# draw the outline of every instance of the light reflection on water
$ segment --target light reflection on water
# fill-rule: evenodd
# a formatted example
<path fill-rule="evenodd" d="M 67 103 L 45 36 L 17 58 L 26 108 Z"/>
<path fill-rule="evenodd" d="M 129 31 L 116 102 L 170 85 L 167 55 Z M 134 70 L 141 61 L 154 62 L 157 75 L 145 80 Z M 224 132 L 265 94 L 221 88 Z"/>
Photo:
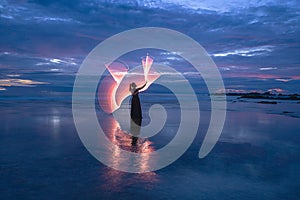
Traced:
<path fill-rule="evenodd" d="M 158 182 L 160 181 L 159 178 L 158 174 L 154 172 L 150 172 L 139 174 L 130 174 L 112 169 L 113 168 L 106 168 L 104 174 L 103 172 L 101 177 L 103 185 L 101 185 L 100 190 L 112 191 L 113 192 L 119 191 L 123 191 L 127 188 L 133 186 L 137 184 L 143 186 L 144 189 L 153 189 Z"/>
<path fill-rule="evenodd" d="M 133 136 L 127 133 L 121 129 L 119 124 L 111 115 L 101 118 L 100 123 L 106 135 L 114 145 L 113 147 L 112 155 L 108 155 L 113 168 L 121 168 L 122 163 L 126 162 L 127 157 L 122 157 L 120 153 L 121 149 L 132 152 L 140 154 L 140 157 L 137 157 L 132 167 L 138 168 L 138 171 L 144 171 L 149 168 L 150 160 L 150 153 L 155 151 L 153 144 L 149 139 L 139 138 Z M 137 182 L 141 182 L 141 184 L 147 185 L 149 188 L 153 184 L 159 181 L 157 174 L 154 172 L 150 172 L 138 174 L 133 174 L 130 179 L 126 179 L 126 184 L 124 184 L 124 180 L 129 174 L 124 172 L 118 171 L 114 169 L 108 167 L 103 174 L 103 179 L 105 180 L 105 184 L 103 184 L 103 187 L 110 190 L 117 191 L 121 190 L 123 187 L 127 187 Z M 132 162 L 131 160 L 127 162 Z"/>

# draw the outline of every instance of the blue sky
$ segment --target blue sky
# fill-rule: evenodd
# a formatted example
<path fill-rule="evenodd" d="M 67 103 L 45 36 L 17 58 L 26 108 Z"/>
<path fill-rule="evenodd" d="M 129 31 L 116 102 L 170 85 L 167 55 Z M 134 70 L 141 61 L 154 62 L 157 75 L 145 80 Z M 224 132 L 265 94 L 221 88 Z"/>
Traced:
<path fill-rule="evenodd" d="M 196 40 L 205 48 L 215 61 L 224 79 L 226 88 L 230 91 L 243 91 L 260 90 L 265 91 L 271 89 L 287 93 L 300 93 L 300 53 L 300 2 L 296 0 L 284 1 L 267 0 L 263 1 L 253 0 L 242 1 L 236 0 L 220 1 L 206 0 L 202 1 L 184 0 L 158 0 L 138 1 L 104 0 L 68 1 L 34 0 L 30 1 L 20 0 L 9 1 L 0 0 L 0 27 L 1 33 L 0 48 L 0 93 L 5 94 L 18 92 L 27 88 L 40 87 L 42 91 L 46 90 L 61 91 L 63 87 L 72 87 L 72 82 L 63 81 L 67 77 L 74 77 L 83 59 L 98 43 L 115 34 L 129 29 L 147 26 L 152 26 L 170 28 L 186 34 Z M 164 59 L 163 54 L 160 60 Z"/>

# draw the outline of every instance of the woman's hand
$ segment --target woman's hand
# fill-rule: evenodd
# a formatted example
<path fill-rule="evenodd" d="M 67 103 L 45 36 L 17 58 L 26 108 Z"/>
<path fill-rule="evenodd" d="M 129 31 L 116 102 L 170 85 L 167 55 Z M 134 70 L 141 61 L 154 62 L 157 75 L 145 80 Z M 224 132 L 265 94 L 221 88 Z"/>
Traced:
<path fill-rule="evenodd" d="M 138 88 L 137 89 L 137 90 L 141 90 L 142 89 L 146 86 L 147 82 L 147 80 L 144 85 Z"/>

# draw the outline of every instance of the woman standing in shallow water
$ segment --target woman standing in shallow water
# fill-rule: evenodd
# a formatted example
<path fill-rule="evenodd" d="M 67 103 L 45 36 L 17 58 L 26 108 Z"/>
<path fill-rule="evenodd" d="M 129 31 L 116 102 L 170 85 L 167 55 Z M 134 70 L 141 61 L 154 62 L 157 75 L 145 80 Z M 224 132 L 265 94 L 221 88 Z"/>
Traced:
<path fill-rule="evenodd" d="M 137 89 L 137 85 L 133 82 L 130 84 L 129 91 L 130 91 L 132 95 L 131 104 L 131 111 L 130 115 L 132 120 L 142 119 L 142 114 L 140 100 L 138 95 L 139 91 L 145 87 L 147 83 L 147 82 L 142 86 L 138 88 Z"/>
<path fill-rule="evenodd" d="M 130 84 L 129 91 L 130 91 L 132 95 L 131 104 L 131 112 L 130 114 L 131 118 L 130 127 L 130 131 L 132 135 L 132 140 L 131 144 L 134 146 L 136 146 L 138 138 L 139 133 L 140 135 L 140 131 L 142 120 L 142 113 L 140 101 L 138 94 L 140 90 L 144 88 L 146 86 L 147 82 L 142 86 L 138 88 L 137 87 L 137 86 L 134 82 Z"/>

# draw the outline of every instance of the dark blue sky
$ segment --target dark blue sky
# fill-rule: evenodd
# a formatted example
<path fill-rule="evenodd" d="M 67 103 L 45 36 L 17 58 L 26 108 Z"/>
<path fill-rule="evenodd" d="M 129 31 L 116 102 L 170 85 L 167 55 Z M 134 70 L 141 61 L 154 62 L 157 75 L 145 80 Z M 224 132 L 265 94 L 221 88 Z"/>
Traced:
<path fill-rule="evenodd" d="M 58 82 L 48 80 L 46 74 L 59 75 L 66 76 L 75 74 L 83 59 L 97 44 L 110 36 L 125 30 L 147 26 L 171 28 L 186 34 L 196 40 L 205 48 L 215 61 L 224 79 L 226 88 L 231 91 L 267 90 L 272 89 L 289 93 L 300 92 L 300 38 L 300 4 L 299 0 L 286 1 L 264 0 L 266 1 L 252 0 L 243 1 L 235 0 L 220 1 L 208 0 L 201 1 L 185 0 L 168 0 L 128 1 L 114 0 L 108 1 L 102 0 L 70 1 L 66 0 L 58 1 L 45 0 L 19 1 L 12 1 L 0 0 L 0 32 L 1 36 L 0 45 L 0 91 L 3 95 L 17 86 L 45 87 Z M 173 60 L 169 56 L 165 59 Z M 62 83 L 56 87 L 64 86 Z"/>

